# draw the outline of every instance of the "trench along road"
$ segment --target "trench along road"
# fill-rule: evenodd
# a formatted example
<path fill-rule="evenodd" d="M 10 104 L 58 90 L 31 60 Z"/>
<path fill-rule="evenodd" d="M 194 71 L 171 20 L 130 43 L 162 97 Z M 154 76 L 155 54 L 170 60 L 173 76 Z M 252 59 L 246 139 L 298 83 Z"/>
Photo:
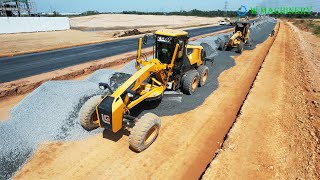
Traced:
<path fill-rule="evenodd" d="M 214 159 L 202 179 L 320 179 L 320 155 L 319 132 L 320 112 L 316 104 L 312 103 L 319 100 L 320 91 L 320 69 L 317 69 L 317 60 L 320 54 L 318 50 L 320 46 L 316 44 L 316 40 L 320 38 L 306 32 L 294 31 L 294 25 L 290 27 L 289 23 L 282 23 L 281 28 L 273 45 L 261 68 L 252 88 L 246 100 L 241 109 L 241 113 L 234 124 L 225 141 L 222 148 Z M 308 41 L 310 36 L 313 41 Z"/>
<path fill-rule="evenodd" d="M 47 143 L 38 148 L 36 152 L 33 156 L 21 169 L 15 176 L 16 179 L 28 178 L 29 179 L 51 179 L 91 179 L 93 178 L 124 179 L 128 177 L 135 179 L 149 178 L 162 178 L 160 179 L 177 178 L 198 179 L 205 170 L 207 166 L 215 155 L 217 149 L 219 149 L 238 114 L 240 108 L 244 101 L 267 54 L 274 41 L 275 37 L 270 37 L 265 41 L 252 50 L 247 50 L 240 56 L 234 56 L 235 66 L 223 72 L 218 78 L 219 86 L 212 94 L 208 96 L 203 104 L 192 110 L 184 113 L 171 116 L 161 117 L 162 121 L 162 125 L 159 137 L 148 149 L 141 153 L 135 153 L 128 148 L 128 136 L 120 134 L 113 135 L 106 132 L 102 135 L 93 136 L 80 141 Z M 108 139 L 102 137 L 108 136 Z"/>

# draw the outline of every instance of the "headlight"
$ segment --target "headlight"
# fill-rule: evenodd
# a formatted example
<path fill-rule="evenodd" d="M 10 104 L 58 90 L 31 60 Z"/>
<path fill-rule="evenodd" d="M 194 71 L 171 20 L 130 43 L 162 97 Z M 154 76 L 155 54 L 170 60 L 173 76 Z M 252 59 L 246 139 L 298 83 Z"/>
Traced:
<path fill-rule="evenodd" d="M 100 86 L 98 87 L 102 90 L 105 90 L 107 88 L 104 86 Z"/>

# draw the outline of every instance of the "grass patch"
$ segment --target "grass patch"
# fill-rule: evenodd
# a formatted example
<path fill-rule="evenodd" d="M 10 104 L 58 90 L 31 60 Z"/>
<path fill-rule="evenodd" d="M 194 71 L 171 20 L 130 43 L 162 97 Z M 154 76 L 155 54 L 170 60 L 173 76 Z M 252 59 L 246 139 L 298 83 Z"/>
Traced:
<path fill-rule="evenodd" d="M 313 28 L 314 34 L 319 35 L 320 35 L 320 26 L 318 25 L 317 25 Z"/>
<path fill-rule="evenodd" d="M 313 21 L 309 21 L 307 24 L 308 27 L 310 28 L 314 28 L 315 26 L 314 22 Z"/>
<path fill-rule="evenodd" d="M 315 35 L 320 36 L 320 23 L 318 23 L 312 20 L 306 20 L 300 19 L 302 20 L 298 20 L 294 21 L 294 24 L 297 25 L 300 29 L 308 31 L 313 32 Z"/>
<path fill-rule="evenodd" d="M 312 29 L 312 32 L 317 35 L 320 35 L 320 25 L 315 24 L 313 21 L 309 21 L 311 22 L 308 22 L 307 26 L 311 29 Z"/>

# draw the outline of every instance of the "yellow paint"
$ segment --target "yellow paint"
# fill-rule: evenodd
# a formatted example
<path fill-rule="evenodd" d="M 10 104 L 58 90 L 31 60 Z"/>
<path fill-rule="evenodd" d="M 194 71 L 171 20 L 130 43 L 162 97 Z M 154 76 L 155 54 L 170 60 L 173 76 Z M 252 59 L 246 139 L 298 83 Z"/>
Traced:
<path fill-rule="evenodd" d="M 197 66 L 201 66 L 199 65 L 203 64 L 201 56 L 203 49 L 203 47 L 201 46 L 191 45 L 187 45 L 187 49 L 193 49 L 193 52 L 192 53 L 188 55 L 188 59 L 189 59 L 191 65 L 197 64 Z"/>
<path fill-rule="evenodd" d="M 159 30 L 155 32 L 156 35 L 167 36 L 173 37 L 182 36 L 187 36 L 188 34 L 188 32 L 180 30 L 170 29 L 161 29 L 163 30 Z"/>

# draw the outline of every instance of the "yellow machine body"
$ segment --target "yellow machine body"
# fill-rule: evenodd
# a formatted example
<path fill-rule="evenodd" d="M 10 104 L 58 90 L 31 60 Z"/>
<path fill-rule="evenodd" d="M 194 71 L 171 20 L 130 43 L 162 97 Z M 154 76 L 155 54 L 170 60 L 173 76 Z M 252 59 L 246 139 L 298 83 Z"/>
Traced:
<path fill-rule="evenodd" d="M 236 26 L 234 32 L 232 36 L 229 40 L 229 42 L 225 45 L 228 47 L 238 47 L 241 42 L 246 43 L 250 36 L 250 32 L 249 27 L 250 24 L 246 22 L 239 22 L 235 24 L 237 25 Z M 239 27 L 239 24 L 242 24 L 243 27 Z"/>
<path fill-rule="evenodd" d="M 178 64 L 183 61 L 187 61 L 192 66 L 198 66 L 203 64 L 201 55 L 203 50 L 202 46 L 197 46 L 187 45 L 187 39 L 188 33 L 184 31 L 164 29 L 165 30 L 160 30 L 155 33 L 157 46 L 155 49 L 160 51 L 154 52 L 156 57 L 148 61 L 141 58 L 142 42 L 142 38 L 139 39 L 136 64 L 137 72 L 133 75 L 115 91 L 111 95 L 107 95 L 96 108 L 96 112 L 98 119 L 99 126 L 112 130 L 114 132 L 118 132 L 123 126 L 123 122 L 124 116 L 130 116 L 130 110 L 138 104 L 145 100 L 152 99 L 150 100 L 161 98 L 167 87 L 168 82 L 173 83 L 177 88 L 179 85 L 179 78 L 174 78 L 174 75 L 177 74 L 175 69 L 185 67 Z M 172 52 L 170 61 L 167 61 L 162 55 L 167 53 Z M 187 49 L 192 49 L 192 53 L 187 55 Z"/>
<path fill-rule="evenodd" d="M 197 64 L 195 65 L 199 66 L 202 64 L 203 64 L 202 57 L 203 47 L 201 46 L 191 45 L 187 45 L 187 50 L 192 49 L 192 53 L 188 54 L 188 58 L 190 62 L 191 65 Z"/>

